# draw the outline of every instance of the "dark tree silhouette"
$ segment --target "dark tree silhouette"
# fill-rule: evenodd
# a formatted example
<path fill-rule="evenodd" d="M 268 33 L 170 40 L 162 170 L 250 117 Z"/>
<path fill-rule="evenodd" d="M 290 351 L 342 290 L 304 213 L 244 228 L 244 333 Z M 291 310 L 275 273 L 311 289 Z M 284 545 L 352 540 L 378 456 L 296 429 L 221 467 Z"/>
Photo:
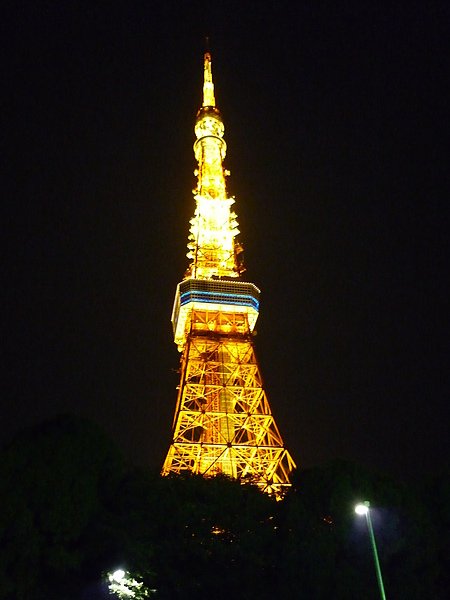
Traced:
<path fill-rule="evenodd" d="M 108 598 L 108 592 L 101 578 L 108 571 L 121 567 L 131 572 L 162 600 L 192 599 L 223 599 L 264 600 L 275 597 L 315 600 L 375 600 L 379 597 L 365 519 L 357 518 L 352 509 L 357 501 L 369 498 L 373 507 L 372 515 L 388 597 L 399 599 L 445 598 L 447 537 L 440 528 L 448 524 L 448 481 L 438 477 L 420 491 L 354 464 L 340 461 L 296 473 L 292 489 L 281 503 L 252 487 L 224 477 L 206 479 L 196 476 L 162 478 L 158 473 L 126 467 L 115 447 L 93 423 L 73 417 L 61 417 L 23 433 L 2 452 L 0 464 L 0 598 L 63 600 Z"/>
<path fill-rule="evenodd" d="M 62 416 L 22 433 L 2 452 L 0 466 L 0 496 L 2 500 L 0 515 L 0 597 L 23 599 L 61 597 L 62 590 L 69 597 L 72 590 L 75 594 L 83 583 L 80 575 L 87 579 L 102 567 L 102 560 L 115 550 L 111 549 L 106 505 L 123 473 L 123 463 L 118 451 L 106 436 L 92 423 L 75 417 Z"/>

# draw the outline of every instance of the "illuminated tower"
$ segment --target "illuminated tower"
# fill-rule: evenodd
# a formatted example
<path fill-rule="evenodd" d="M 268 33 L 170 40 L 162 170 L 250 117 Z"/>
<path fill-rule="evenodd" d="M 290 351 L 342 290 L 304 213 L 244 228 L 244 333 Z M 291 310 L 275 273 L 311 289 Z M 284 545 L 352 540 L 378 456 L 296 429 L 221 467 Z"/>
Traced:
<path fill-rule="evenodd" d="M 259 310 L 259 289 L 253 284 L 239 279 L 243 269 L 241 257 L 242 248 L 235 238 L 239 232 L 235 213 L 231 210 L 235 200 L 227 195 L 225 178 L 229 173 L 222 167 L 226 152 L 223 121 L 215 102 L 210 53 L 204 55 L 203 103 L 196 116 L 194 152 L 198 163 L 196 188 L 193 192 L 196 204 L 194 215 L 191 221 L 187 256 L 191 261 L 185 277 L 177 286 L 172 317 L 174 339 L 181 353 L 181 376 L 173 425 L 173 439 L 162 469 L 162 474 L 190 472 L 211 476 L 221 474 L 257 484 L 262 490 L 279 496 L 289 484 L 289 474 L 296 465 L 284 445 L 267 400 L 253 346 L 253 333 Z"/>

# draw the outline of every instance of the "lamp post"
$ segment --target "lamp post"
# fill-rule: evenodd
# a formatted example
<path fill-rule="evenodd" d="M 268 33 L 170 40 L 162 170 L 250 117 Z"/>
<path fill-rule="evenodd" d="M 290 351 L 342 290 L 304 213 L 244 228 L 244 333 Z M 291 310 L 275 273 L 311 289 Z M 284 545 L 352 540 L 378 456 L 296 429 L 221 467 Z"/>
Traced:
<path fill-rule="evenodd" d="M 365 515 L 373 552 L 374 559 L 377 578 L 378 583 L 382 600 L 386 600 L 386 598 L 381 571 L 378 555 L 372 523 L 370 513 L 370 501 L 365 501 L 365 502 L 357 504 L 354 509 L 356 514 L 361 515 Z"/>

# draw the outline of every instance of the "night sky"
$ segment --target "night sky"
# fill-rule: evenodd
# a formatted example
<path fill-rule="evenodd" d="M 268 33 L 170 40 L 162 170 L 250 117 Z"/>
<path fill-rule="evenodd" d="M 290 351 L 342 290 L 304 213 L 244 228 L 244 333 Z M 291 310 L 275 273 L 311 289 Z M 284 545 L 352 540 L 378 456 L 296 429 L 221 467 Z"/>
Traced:
<path fill-rule="evenodd" d="M 449 164 L 445 152 L 448 122 L 449 2 L 378 3 L 374 2 L 204 2 L 55 2 L 11 3 L 2 18 L 3 64 L 2 124 L 4 280 L 1 443 L 7 443 L 17 431 L 60 413 L 77 413 L 99 422 L 134 463 L 159 468 L 169 447 L 178 380 L 179 355 L 173 342 L 170 319 L 175 288 L 185 272 L 188 222 L 194 211 L 194 118 L 201 101 L 204 36 L 210 35 L 216 98 L 224 119 L 230 194 L 235 196 L 247 271 L 244 277 L 262 289 L 262 302 L 255 343 L 271 406 L 288 448 L 300 467 L 311 467 L 336 458 L 353 460 L 407 479 L 422 478 L 443 466 L 448 457 L 448 355 L 446 351 L 448 195 L 443 192 Z"/>

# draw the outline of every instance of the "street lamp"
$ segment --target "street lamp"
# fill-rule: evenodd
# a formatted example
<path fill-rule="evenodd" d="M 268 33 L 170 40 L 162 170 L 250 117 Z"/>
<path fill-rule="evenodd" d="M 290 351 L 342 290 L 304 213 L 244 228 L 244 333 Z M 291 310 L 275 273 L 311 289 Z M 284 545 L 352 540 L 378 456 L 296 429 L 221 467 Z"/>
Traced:
<path fill-rule="evenodd" d="M 370 513 L 370 501 L 365 501 L 365 502 L 357 504 L 354 509 L 356 514 L 361 515 L 359 516 L 365 515 L 370 537 L 374 558 L 376 572 L 377 578 L 378 583 L 382 600 L 386 600 L 386 598 L 381 571 L 378 555 L 375 539 L 371 518 Z"/>

